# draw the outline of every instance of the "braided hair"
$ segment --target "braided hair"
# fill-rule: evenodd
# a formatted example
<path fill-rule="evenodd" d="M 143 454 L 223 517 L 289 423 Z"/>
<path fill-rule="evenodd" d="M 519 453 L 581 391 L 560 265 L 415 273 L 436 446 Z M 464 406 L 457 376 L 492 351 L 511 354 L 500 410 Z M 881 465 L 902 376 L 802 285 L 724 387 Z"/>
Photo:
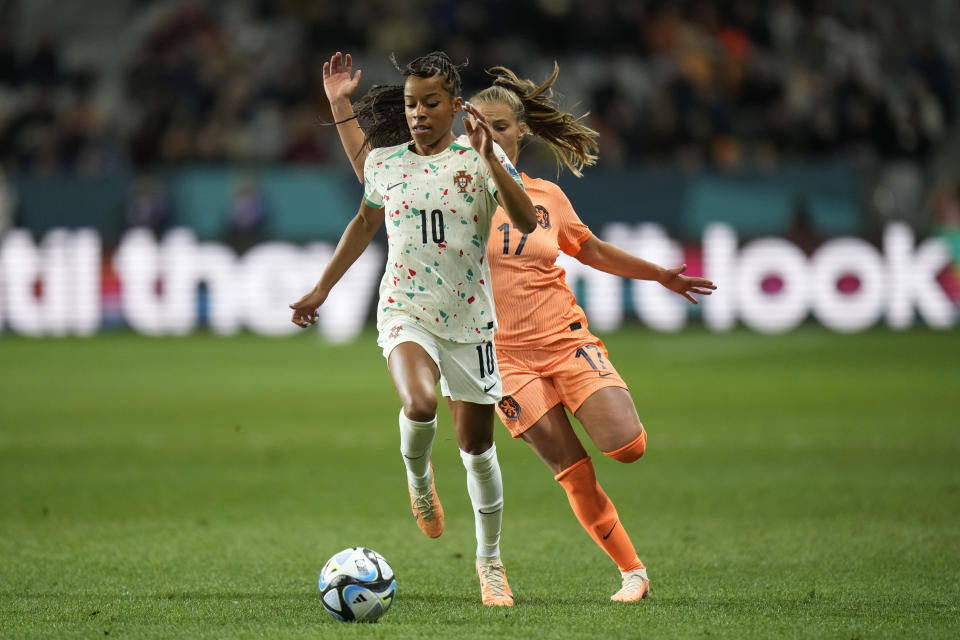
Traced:
<path fill-rule="evenodd" d="M 355 115 L 366 133 L 363 148 L 376 148 L 392 146 L 410 141 L 410 133 L 405 114 L 403 85 L 375 85 L 354 105 Z M 412 76 L 428 78 L 440 75 L 444 81 L 444 87 L 454 97 L 459 96 L 462 90 L 460 71 L 467 64 L 455 65 L 447 53 L 440 51 L 435 51 L 415 59 L 401 68 L 392 54 L 390 59 L 394 66 L 405 78 Z"/>
<path fill-rule="evenodd" d="M 460 96 L 462 89 L 460 70 L 466 67 L 466 63 L 458 65 L 454 64 L 448 54 L 442 51 L 434 51 L 412 61 L 402 68 L 398 64 L 394 56 L 390 58 L 395 68 L 405 77 L 414 76 L 422 78 L 428 78 L 438 75 L 442 76 L 445 81 L 445 87 L 453 97 Z"/>
<path fill-rule="evenodd" d="M 506 104 L 519 122 L 525 122 L 533 134 L 545 140 L 560 166 L 566 166 L 576 177 L 582 177 L 582 167 L 596 165 L 598 149 L 597 132 L 580 122 L 587 114 L 576 117 L 569 113 L 561 111 L 555 99 L 552 87 L 559 73 L 559 67 L 555 61 L 553 73 L 539 86 L 529 80 L 521 79 L 511 70 L 501 65 L 487 71 L 495 78 L 492 86 L 479 92 L 470 101 L 475 104 Z"/>

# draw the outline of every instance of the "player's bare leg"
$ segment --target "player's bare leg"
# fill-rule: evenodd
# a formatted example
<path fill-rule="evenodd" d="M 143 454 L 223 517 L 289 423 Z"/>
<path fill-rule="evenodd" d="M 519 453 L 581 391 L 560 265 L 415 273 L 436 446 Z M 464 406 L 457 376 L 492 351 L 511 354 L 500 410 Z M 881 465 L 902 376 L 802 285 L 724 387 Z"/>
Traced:
<path fill-rule="evenodd" d="M 581 423 L 595 445 L 608 456 L 622 462 L 633 462 L 644 454 L 646 442 L 646 434 L 629 391 L 619 387 L 607 387 L 598 390 L 589 396 L 576 411 L 575 416 Z"/>
<path fill-rule="evenodd" d="M 558 404 L 551 409 L 532 426 L 520 435 L 548 467 L 555 476 L 588 455 L 582 445 L 573 428 L 562 405 Z"/>
<path fill-rule="evenodd" d="M 444 527 L 444 512 L 436 491 L 431 454 L 436 428 L 436 411 L 437 407 L 436 384 L 439 379 L 439 371 L 434 361 L 421 346 L 413 342 L 404 342 L 396 346 L 390 354 L 388 361 L 388 367 L 396 389 L 403 405 L 399 418 L 401 441 L 401 451 L 406 468 L 412 513 L 418 526 L 425 535 L 434 539 L 442 534 Z"/>

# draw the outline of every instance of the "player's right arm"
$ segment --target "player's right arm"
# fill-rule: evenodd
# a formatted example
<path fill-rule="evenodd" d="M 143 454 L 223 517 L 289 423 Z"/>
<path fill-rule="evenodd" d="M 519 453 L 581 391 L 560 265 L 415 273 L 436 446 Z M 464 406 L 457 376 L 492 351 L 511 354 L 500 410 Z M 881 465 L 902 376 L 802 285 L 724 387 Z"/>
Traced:
<path fill-rule="evenodd" d="M 472 147 L 478 152 L 485 163 L 496 188 L 496 200 L 504 209 L 514 226 L 523 233 L 531 233 L 537 228 L 537 213 L 516 172 L 504 154 L 503 160 L 510 168 L 509 172 L 504 166 L 494 150 L 492 130 L 481 113 L 471 104 L 465 103 L 463 109 L 470 116 L 464 119 L 464 126 Z M 510 175 L 510 170 L 517 178 Z"/>
<path fill-rule="evenodd" d="M 330 103 L 332 113 L 341 142 L 345 152 L 360 182 L 363 183 L 363 172 L 365 160 L 370 150 L 364 144 L 365 135 L 354 114 L 350 98 L 357 87 L 362 74 L 359 69 L 352 75 L 352 55 L 337 52 L 323 66 L 323 79 L 325 92 Z"/>
<path fill-rule="evenodd" d="M 316 322 L 318 309 L 324 302 L 334 286 L 365 250 L 384 221 L 384 207 L 376 208 L 364 200 L 357 214 L 347 227 L 321 277 L 315 287 L 298 301 L 289 306 L 293 309 L 292 322 L 304 328 Z"/>

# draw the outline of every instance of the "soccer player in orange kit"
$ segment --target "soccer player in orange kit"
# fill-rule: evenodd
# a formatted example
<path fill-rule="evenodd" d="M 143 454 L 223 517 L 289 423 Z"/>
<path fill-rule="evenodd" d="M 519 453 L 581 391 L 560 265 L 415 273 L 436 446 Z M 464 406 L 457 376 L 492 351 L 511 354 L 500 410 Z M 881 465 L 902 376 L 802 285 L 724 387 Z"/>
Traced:
<path fill-rule="evenodd" d="M 599 239 L 580 220 L 563 192 L 553 183 L 521 174 L 523 184 L 538 212 L 538 228 L 527 234 L 515 229 L 502 209 L 496 212 L 487 254 L 491 269 L 499 329 L 496 335 L 498 364 L 503 382 L 503 397 L 497 406 L 497 413 L 514 438 L 523 438 L 549 467 L 567 494 L 572 510 L 585 530 L 616 564 L 621 573 L 621 587 L 610 599 L 617 601 L 639 601 L 649 593 L 650 581 L 614 506 L 597 481 L 593 465 L 568 418 L 565 408 L 575 415 L 597 447 L 612 459 L 628 464 L 642 457 L 648 439 L 626 385 L 609 360 L 605 345 L 588 331 L 586 318 L 555 262 L 560 250 L 592 267 L 623 277 L 657 281 L 696 304 L 692 294 L 709 295 L 716 287 L 707 279 L 684 276 L 685 265 L 670 270 L 641 259 Z M 502 67 L 494 68 L 495 83 L 471 99 L 509 159 L 516 165 L 522 139 L 531 133 L 546 141 L 559 162 L 580 177 L 582 167 L 596 163 L 596 133 L 556 106 L 551 89 L 559 71 L 556 65 L 553 74 L 539 86 Z M 360 77 L 352 74 L 352 59 L 337 53 L 324 67 L 325 86 L 344 147 L 359 178 L 363 178 L 363 133 L 354 119 L 349 99 Z"/>

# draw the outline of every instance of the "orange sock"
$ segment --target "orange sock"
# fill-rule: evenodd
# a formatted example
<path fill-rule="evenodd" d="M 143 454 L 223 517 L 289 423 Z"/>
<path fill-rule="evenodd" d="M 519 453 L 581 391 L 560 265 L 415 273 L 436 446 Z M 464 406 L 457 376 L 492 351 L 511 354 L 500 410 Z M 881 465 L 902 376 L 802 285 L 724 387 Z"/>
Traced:
<path fill-rule="evenodd" d="M 619 520 L 617 512 L 613 504 L 597 482 L 593 465 L 588 455 L 555 476 L 567 494 L 572 510 L 583 527 L 595 541 L 617 565 L 622 572 L 644 567 L 638 557 L 628 535 Z"/>
<path fill-rule="evenodd" d="M 638 437 L 626 445 L 611 452 L 604 452 L 604 455 L 623 463 L 631 463 L 642 457 L 645 451 L 647 438 L 647 434 L 641 424 L 641 432 Z"/>

